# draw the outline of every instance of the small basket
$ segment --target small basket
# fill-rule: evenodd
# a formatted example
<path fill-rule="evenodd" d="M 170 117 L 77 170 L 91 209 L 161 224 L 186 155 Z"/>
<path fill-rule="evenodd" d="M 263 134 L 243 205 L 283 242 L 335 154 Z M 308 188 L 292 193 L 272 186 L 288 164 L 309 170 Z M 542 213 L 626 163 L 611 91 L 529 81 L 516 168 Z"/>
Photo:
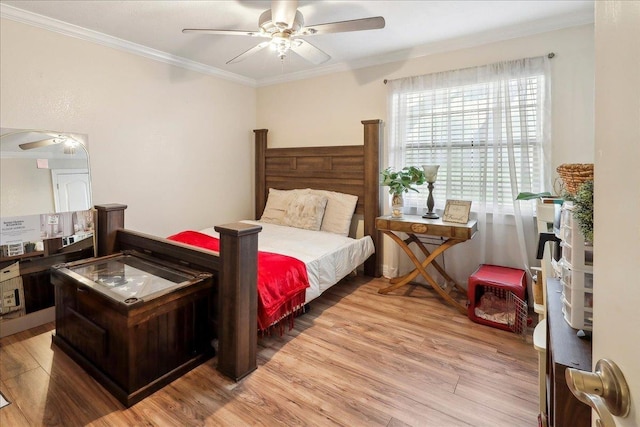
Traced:
<path fill-rule="evenodd" d="M 556 170 L 561 178 L 568 193 L 575 195 L 578 190 L 583 183 L 594 179 L 594 166 L 591 162 L 587 164 L 578 163 L 574 164 L 561 164 Z"/>

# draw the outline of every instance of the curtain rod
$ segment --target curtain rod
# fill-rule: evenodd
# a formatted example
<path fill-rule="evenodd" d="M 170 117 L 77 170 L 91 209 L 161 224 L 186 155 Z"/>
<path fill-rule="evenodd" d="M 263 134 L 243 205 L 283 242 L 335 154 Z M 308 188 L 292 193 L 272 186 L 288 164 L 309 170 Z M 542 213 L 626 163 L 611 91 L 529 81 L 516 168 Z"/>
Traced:
<path fill-rule="evenodd" d="M 555 53 L 553 52 L 551 52 L 547 54 L 547 56 L 550 60 L 551 59 L 555 57 Z M 388 79 L 384 79 L 383 82 L 385 84 L 387 84 L 389 80 Z"/>

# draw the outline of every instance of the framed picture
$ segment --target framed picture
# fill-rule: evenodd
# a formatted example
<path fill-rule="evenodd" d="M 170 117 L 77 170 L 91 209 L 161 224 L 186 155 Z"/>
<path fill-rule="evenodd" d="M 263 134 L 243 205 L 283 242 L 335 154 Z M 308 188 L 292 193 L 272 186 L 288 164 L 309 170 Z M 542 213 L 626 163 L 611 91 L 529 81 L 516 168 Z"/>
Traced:
<path fill-rule="evenodd" d="M 454 200 L 447 200 L 446 203 L 445 208 L 442 219 L 444 222 L 467 223 L 469 219 L 471 205 L 472 201 Z"/>

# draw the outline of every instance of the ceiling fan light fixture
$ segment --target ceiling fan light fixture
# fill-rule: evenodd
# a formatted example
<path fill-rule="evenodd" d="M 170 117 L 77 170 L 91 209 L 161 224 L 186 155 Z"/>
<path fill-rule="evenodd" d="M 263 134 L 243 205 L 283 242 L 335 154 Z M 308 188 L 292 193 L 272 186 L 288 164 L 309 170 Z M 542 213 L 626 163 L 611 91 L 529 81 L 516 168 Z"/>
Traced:
<path fill-rule="evenodd" d="M 258 31 L 211 29 L 182 29 L 183 33 L 199 33 L 219 35 L 230 35 L 257 36 L 270 39 L 269 41 L 264 41 L 229 60 L 225 64 L 235 64 L 269 46 L 271 50 L 276 52 L 280 60 L 284 60 L 290 49 L 304 59 L 316 65 L 322 64 L 330 60 L 330 56 L 317 47 L 305 40 L 297 37 L 357 31 L 380 29 L 385 27 L 385 20 L 382 16 L 324 23 L 305 27 L 302 13 L 297 8 L 298 0 L 271 0 L 272 7 L 261 14 L 259 18 Z"/>
<path fill-rule="evenodd" d="M 73 155 L 77 154 L 76 153 L 77 147 L 78 147 L 80 143 L 75 139 L 72 137 L 64 136 L 64 141 L 63 150 L 64 154 Z"/>
<path fill-rule="evenodd" d="M 72 146 L 65 144 L 63 150 L 64 154 L 71 155 L 75 155 L 76 153 L 76 145 Z"/>
<path fill-rule="evenodd" d="M 286 56 L 292 45 L 292 41 L 296 42 L 290 38 L 290 34 L 287 32 L 281 32 L 273 35 L 271 41 L 271 46 L 273 50 L 277 52 L 278 58 L 283 61 Z"/>

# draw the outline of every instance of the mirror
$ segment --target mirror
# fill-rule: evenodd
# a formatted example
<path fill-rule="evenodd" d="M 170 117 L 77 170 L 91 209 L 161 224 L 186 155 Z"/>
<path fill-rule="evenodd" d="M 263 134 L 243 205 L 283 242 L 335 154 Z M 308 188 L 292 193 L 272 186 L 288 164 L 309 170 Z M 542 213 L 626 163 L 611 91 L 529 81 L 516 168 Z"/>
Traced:
<path fill-rule="evenodd" d="M 91 208 L 91 198 L 88 154 L 86 148 L 86 136 L 78 134 L 30 130 L 19 130 L 0 128 L 0 192 L 3 202 L 0 208 L 0 217 L 10 217 L 36 214 L 87 210 Z M 59 182 L 64 184 L 56 192 L 56 186 Z M 72 191 L 71 198 L 66 197 L 68 191 Z M 66 191 L 62 192 L 63 187 Z"/>
<path fill-rule="evenodd" d="M 0 317 L 3 321 L 53 306 L 48 275 L 49 264 L 69 261 L 93 252 L 93 223 L 89 161 L 86 135 L 54 131 L 0 128 L 0 235 L 0 266 L 2 270 L 0 278 Z"/>

